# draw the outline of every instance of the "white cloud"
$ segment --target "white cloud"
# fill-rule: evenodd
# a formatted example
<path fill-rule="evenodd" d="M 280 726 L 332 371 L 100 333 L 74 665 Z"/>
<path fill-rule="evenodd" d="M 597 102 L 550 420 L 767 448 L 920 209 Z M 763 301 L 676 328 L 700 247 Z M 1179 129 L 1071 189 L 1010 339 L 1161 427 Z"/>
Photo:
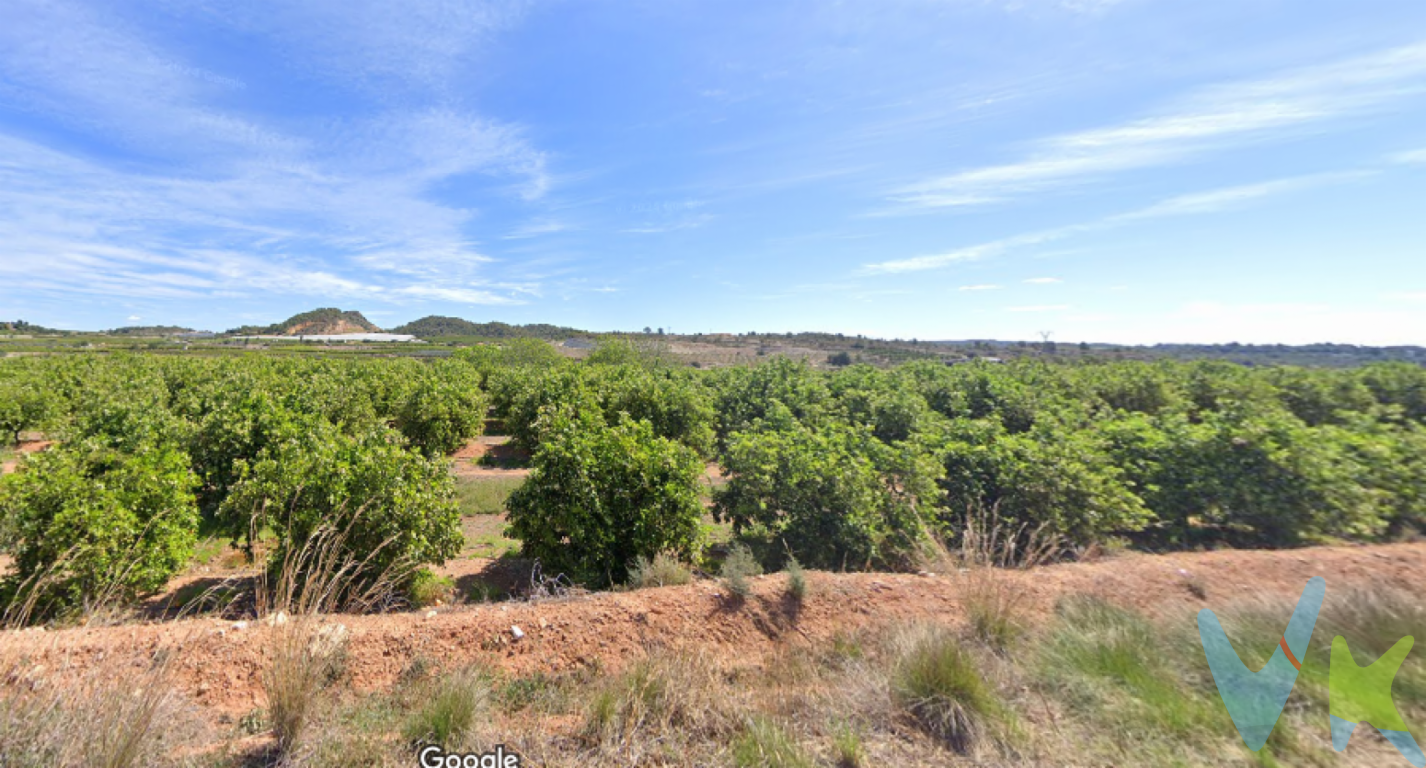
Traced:
<path fill-rule="evenodd" d="M 1395 162 L 1403 164 L 1426 164 L 1426 148 L 1400 153 L 1391 157 Z"/>
<path fill-rule="evenodd" d="M 138 321 L 142 320 L 142 317 L 136 315 L 132 315 L 127 317 L 127 321 L 132 322 Z"/>
<path fill-rule="evenodd" d="M 1158 217 L 1201 214 L 1220 212 L 1242 204 L 1280 194 L 1368 177 L 1370 172 L 1357 171 L 1351 172 L 1315 174 L 1173 197 L 1134 211 L 1113 215 L 1094 221 L 1014 236 L 953 250 L 945 253 L 869 264 L 861 268 L 864 273 L 898 273 L 936 269 L 960 262 L 975 261 L 1002 255 L 1018 249 L 1049 243 L 1087 232 L 1102 231 Z M 1026 283 L 1043 283 L 1058 282 L 1057 278 L 1032 278 Z"/>
<path fill-rule="evenodd" d="M 1030 278 L 1023 281 L 1024 283 L 1031 284 L 1054 284 L 1063 282 L 1063 279 L 1052 277 L 1037 277 L 1035 278 Z"/>
<path fill-rule="evenodd" d="M 524 239 L 536 237 L 540 235 L 557 233 L 569 230 L 570 226 L 562 222 L 550 219 L 541 219 L 531 221 L 517 227 L 505 235 L 502 239 Z"/>
<path fill-rule="evenodd" d="M 997 290 L 1001 289 L 1002 286 L 990 284 L 984 284 L 980 285 L 970 285 L 960 286 L 957 290 L 964 291 L 978 291 Z"/>
<path fill-rule="evenodd" d="M 1069 305 L 1060 304 L 1056 305 L 1032 305 L 1007 307 L 1005 311 L 1014 312 L 1024 312 L 1033 313 L 1061 311 L 1070 309 Z"/>
<path fill-rule="evenodd" d="M 917 183 L 902 189 L 891 199 L 916 208 L 936 208 L 985 204 L 1043 190 L 1081 183 L 1109 174 L 1179 162 L 1197 154 L 1229 146 L 1261 140 L 1310 125 L 1385 107 L 1393 102 L 1426 91 L 1426 44 L 1418 44 L 1333 63 L 1300 69 L 1275 77 L 1206 89 L 1157 116 L 1143 118 L 1120 125 L 1057 136 L 1037 142 L 1030 156 L 1018 162 L 967 170 Z"/>

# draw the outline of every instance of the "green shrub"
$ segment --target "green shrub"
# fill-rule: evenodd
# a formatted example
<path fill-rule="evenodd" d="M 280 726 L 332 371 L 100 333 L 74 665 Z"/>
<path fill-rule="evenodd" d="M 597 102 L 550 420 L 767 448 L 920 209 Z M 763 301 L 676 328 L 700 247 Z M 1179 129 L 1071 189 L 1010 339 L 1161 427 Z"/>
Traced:
<path fill-rule="evenodd" d="M 806 597 L 808 589 L 807 579 L 805 571 L 795 557 L 789 559 L 786 565 L 787 581 L 787 590 L 792 597 L 800 601 Z"/>
<path fill-rule="evenodd" d="M 634 588 L 642 588 L 683 585 L 690 583 L 692 579 L 692 572 L 674 556 L 660 551 L 651 560 L 641 555 L 636 558 L 634 564 L 629 570 L 628 585 Z"/>
<path fill-rule="evenodd" d="M 454 581 L 448 576 L 438 576 L 426 569 L 420 569 L 413 575 L 407 588 L 407 596 L 412 605 L 419 607 L 426 607 L 440 602 L 445 603 L 451 602 L 455 591 Z"/>
<path fill-rule="evenodd" d="M 533 473 L 508 499 L 509 536 L 521 540 L 523 555 L 541 560 L 545 573 L 564 573 L 579 582 L 598 586 L 626 582 L 628 566 L 641 556 L 649 559 L 664 551 L 686 559 L 692 556 L 699 542 L 702 511 L 698 492 L 702 463 L 690 448 L 654 435 L 647 422 L 626 420 L 612 427 L 604 426 L 597 416 L 585 413 L 575 418 L 563 413 L 554 416 L 533 458 Z"/>
<path fill-rule="evenodd" d="M 383 427 L 350 437 L 324 422 L 315 422 L 299 438 L 265 451 L 262 457 L 248 468 L 219 511 L 230 530 L 254 532 L 269 526 L 279 537 L 268 564 L 276 569 L 299 552 L 325 527 L 337 531 L 343 557 L 357 569 L 351 584 L 358 587 L 398 569 L 439 563 L 458 554 L 462 541 L 459 512 L 454 501 L 453 481 L 445 461 L 425 458 L 402 448 L 400 436 Z"/>
<path fill-rule="evenodd" d="M 21 471 L 0 481 L 0 547 L 14 557 L 14 571 L 0 587 L 10 621 L 43 620 L 67 611 L 128 604 L 139 596 L 159 590 L 191 557 L 197 538 L 198 515 L 194 494 L 197 481 L 184 454 L 170 448 L 149 447 L 131 455 L 90 442 L 63 446 L 30 457 Z"/>
<path fill-rule="evenodd" d="M 814 428 L 797 423 L 787 409 L 774 405 L 767 422 L 760 422 L 756 430 L 731 435 L 722 463 L 730 478 L 728 484 L 714 493 L 717 517 L 732 522 L 736 534 L 758 533 L 780 543 L 803 564 L 822 569 L 908 568 L 928 531 L 923 510 L 940 495 L 934 483 L 939 469 L 929 455 L 912 446 L 889 446 L 872 435 L 869 429 L 843 424 L 829 424 Z"/>
<path fill-rule="evenodd" d="M 736 542 L 730 546 L 726 557 L 721 566 L 720 573 L 727 588 L 735 595 L 741 598 L 747 598 L 753 589 L 751 579 L 763 573 L 763 569 L 750 549 L 744 543 Z"/>
<path fill-rule="evenodd" d="M 453 363 L 439 366 L 418 382 L 398 411 L 395 426 L 410 442 L 428 456 L 446 455 L 463 446 L 466 441 L 481 434 L 489 402 L 479 387 L 478 375 L 467 366 Z"/>

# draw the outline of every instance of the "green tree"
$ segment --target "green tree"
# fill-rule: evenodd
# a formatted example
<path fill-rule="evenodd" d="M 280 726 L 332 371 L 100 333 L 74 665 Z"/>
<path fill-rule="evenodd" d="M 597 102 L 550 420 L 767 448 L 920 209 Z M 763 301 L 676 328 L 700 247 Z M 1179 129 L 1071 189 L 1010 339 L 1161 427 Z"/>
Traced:
<path fill-rule="evenodd" d="M 731 476 L 728 484 L 715 494 L 717 516 L 733 523 L 735 533 L 770 542 L 765 558 L 779 558 L 789 551 L 801 564 L 821 568 L 906 568 L 929 529 L 923 516 L 939 495 L 934 482 L 940 471 L 930 456 L 912 445 L 887 446 L 864 428 L 838 423 L 809 426 L 796 422 L 788 408 L 779 404 L 757 428 L 732 435 L 722 463 Z"/>
<path fill-rule="evenodd" d="M 38 381 L 27 378 L 0 378 L 0 431 L 14 443 L 19 443 L 22 432 L 39 428 L 49 418 L 54 404 L 53 399 Z"/>
<path fill-rule="evenodd" d="M 451 453 L 482 432 L 488 405 L 484 394 L 480 388 L 478 375 L 468 367 L 457 364 L 439 365 L 416 383 L 397 412 L 396 427 L 410 442 L 428 456 L 438 456 Z"/>
<path fill-rule="evenodd" d="M 563 573 L 581 583 L 598 586 L 625 581 L 628 566 L 640 557 L 650 560 L 663 551 L 691 558 L 699 544 L 702 509 L 697 486 L 703 465 L 693 450 L 667 438 L 657 437 L 648 422 L 624 419 L 609 427 L 594 413 L 551 409 L 547 428 L 534 455 L 532 475 L 507 500 L 509 535 L 521 541 L 523 555 L 541 560 L 546 573 Z"/>
<path fill-rule="evenodd" d="M 392 567 L 439 564 L 458 553 L 463 540 L 448 461 L 426 458 L 402 448 L 402 436 L 387 428 L 376 428 L 358 435 L 347 435 L 324 421 L 311 422 L 299 436 L 265 448 L 256 461 L 242 466 L 239 480 L 221 506 L 220 515 L 228 530 L 271 529 L 279 540 L 269 564 L 277 567 L 289 553 L 300 551 L 321 528 L 328 525 L 344 534 L 343 545 L 353 560 L 364 565 L 354 581 L 364 583 L 388 573 Z"/>
<path fill-rule="evenodd" d="M 197 482 L 185 455 L 169 446 L 146 447 L 134 453 L 123 453 L 98 441 L 66 445 L 29 457 L 20 471 L 0 481 L 0 547 L 14 558 L 14 570 L 0 586 L 6 606 L 22 613 L 29 604 L 30 618 L 43 620 L 69 611 L 100 607 L 101 603 L 127 604 L 142 595 L 159 590 L 191 557 L 196 538 L 198 515 L 193 492 Z"/>

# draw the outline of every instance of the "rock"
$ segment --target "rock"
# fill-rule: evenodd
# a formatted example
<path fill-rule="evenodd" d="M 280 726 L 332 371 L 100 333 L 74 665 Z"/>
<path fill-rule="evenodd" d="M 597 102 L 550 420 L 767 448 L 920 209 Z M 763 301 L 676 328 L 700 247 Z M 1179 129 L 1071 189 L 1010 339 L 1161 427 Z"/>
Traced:
<path fill-rule="evenodd" d="M 288 621 L 285 612 L 280 611 L 268 617 L 266 623 L 270 626 L 278 626 L 283 625 Z"/>
<path fill-rule="evenodd" d="M 524 631 L 519 627 L 515 625 L 512 625 L 510 630 L 514 640 L 518 640 L 522 639 L 525 635 Z"/>
<path fill-rule="evenodd" d="M 236 631 L 238 631 L 246 629 L 248 625 L 248 621 L 237 621 L 232 624 L 230 628 Z"/>
<path fill-rule="evenodd" d="M 433 609 L 428 611 L 425 615 L 425 619 L 431 619 L 437 617 L 437 611 Z"/>

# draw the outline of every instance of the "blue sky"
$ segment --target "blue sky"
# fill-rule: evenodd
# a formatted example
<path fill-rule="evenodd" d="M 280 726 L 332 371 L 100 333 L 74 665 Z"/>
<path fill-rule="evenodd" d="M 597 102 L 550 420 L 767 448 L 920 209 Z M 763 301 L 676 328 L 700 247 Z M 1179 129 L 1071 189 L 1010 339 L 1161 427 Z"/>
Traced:
<path fill-rule="evenodd" d="M 627 330 L 659 325 L 677 332 L 819 330 L 893 337 L 1035 339 L 1044 330 L 1060 341 L 1426 344 L 1426 6 L 1419 2 L 1275 0 L 879 0 L 872 2 L 585 0 L 458 2 L 451 0 L 155 0 L 149 2 L 6 0 L 0 6 L 0 317 L 84 330 L 155 322 L 214 329 L 275 320 L 321 305 L 361 310 L 387 328 L 427 314 Z"/>

